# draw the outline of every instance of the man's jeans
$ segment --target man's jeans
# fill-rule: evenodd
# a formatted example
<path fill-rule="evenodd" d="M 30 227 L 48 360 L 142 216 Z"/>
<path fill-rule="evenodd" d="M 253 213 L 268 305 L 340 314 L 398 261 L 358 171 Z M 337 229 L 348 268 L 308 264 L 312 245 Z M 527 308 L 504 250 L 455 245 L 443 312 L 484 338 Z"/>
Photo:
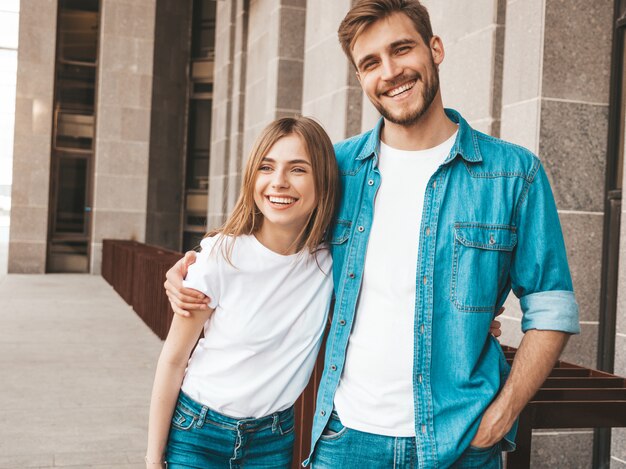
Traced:
<path fill-rule="evenodd" d="M 326 427 L 316 446 L 311 465 L 311 469 L 329 469 L 348 468 L 371 469 L 418 469 L 418 465 L 415 438 L 411 437 L 393 437 L 378 435 L 358 431 L 344 427 L 334 410 Z M 451 469 L 468 469 L 472 468 L 489 469 L 502 469 L 501 445 L 497 444 L 493 447 L 484 449 L 468 448 L 454 464 Z"/>
<path fill-rule="evenodd" d="M 258 419 L 237 419 L 220 414 L 197 402 L 181 392 L 172 420 L 166 454 L 169 469 L 189 468 L 208 469 L 237 469 L 241 468 L 260 469 L 287 469 L 291 467 L 294 440 L 294 416 L 293 407 Z"/>

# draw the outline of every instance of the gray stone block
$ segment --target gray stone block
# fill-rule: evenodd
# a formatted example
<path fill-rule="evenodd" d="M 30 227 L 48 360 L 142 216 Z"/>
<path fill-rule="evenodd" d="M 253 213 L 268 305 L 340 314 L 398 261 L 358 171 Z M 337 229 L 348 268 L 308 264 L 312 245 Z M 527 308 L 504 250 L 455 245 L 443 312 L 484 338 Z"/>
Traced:
<path fill-rule="evenodd" d="M 560 432 L 533 432 L 531 459 L 530 467 L 535 468 L 556 468 L 579 469 L 589 469 L 592 465 L 593 433 L 589 430 L 579 430 L 570 433 Z"/>
<path fill-rule="evenodd" d="M 581 324 L 581 333 L 571 337 L 566 347 L 561 356 L 564 361 L 588 368 L 596 368 L 598 329 L 598 324 Z"/>
<path fill-rule="evenodd" d="M 619 459 L 620 461 L 614 461 L 619 464 L 622 461 L 626 461 L 626 428 L 612 428 L 611 451 L 611 455 L 615 459 Z"/>
<path fill-rule="evenodd" d="M 302 60 L 304 52 L 305 29 L 306 11 L 301 8 L 282 7 L 280 11 L 280 21 L 279 42 L 278 55 L 282 58 Z"/>
<path fill-rule="evenodd" d="M 604 193 L 606 149 L 606 140 L 608 121 L 608 107 L 549 100 L 542 101 L 539 153 L 550 180 L 557 204 L 560 210 L 575 210 L 604 212 Z"/>
<path fill-rule="evenodd" d="M 609 98 L 610 64 L 613 15 L 613 2 L 609 0 L 598 0 L 591 2 L 584 0 L 545 0 L 545 23 L 542 91 L 542 96 L 596 103 L 608 103 Z"/>
<path fill-rule="evenodd" d="M 601 277 L 603 222 L 604 218 L 602 214 L 578 213 L 560 213 L 561 221 L 576 298 L 580 308 L 580 321 L 598 321 Z"/>

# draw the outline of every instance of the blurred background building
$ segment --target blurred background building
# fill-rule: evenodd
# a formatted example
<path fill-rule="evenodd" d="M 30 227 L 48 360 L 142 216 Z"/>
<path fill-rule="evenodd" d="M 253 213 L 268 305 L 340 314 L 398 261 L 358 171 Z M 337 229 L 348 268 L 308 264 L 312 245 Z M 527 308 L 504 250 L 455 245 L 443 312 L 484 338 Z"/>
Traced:
<path fill-rule="evenodd" d="M 337 26 L 353 2 L 343 0 L 0 0 L 0 269 L 15 273 L 100 272 L 102 239 L 111 238 L 132 239 L 176 250 L 192 249 L 206 230 L 220 224 L 234 203 L 239 190 L 242 166 L 257 134 L 273 118 L 301 113 L 318 117 L 335 142 L 373 127 L 378 116 L 362 93 L 355 76 L 336 39 Z M 581 312 L 582 334 L 570 342 L 563 359 L 626 376 L 626 251 L 626 225 L 620 226 L 626 102 L 625 54 L 626 0 L 427 0 L 435 32 L 442 36 L 447 54 L 441 70 L 444 103 L 461 111 L 475 128 L 527 147 L 541 157 L 552 184 L 560 214 Z M 626 468 L 626 429 L 596 433 L 591 430 L 534 432 L 532 467 L 608 468 Z M 504 343 L 516 346 L 521 337 L 519 304 L 512 298 L 504 318 Z"/>

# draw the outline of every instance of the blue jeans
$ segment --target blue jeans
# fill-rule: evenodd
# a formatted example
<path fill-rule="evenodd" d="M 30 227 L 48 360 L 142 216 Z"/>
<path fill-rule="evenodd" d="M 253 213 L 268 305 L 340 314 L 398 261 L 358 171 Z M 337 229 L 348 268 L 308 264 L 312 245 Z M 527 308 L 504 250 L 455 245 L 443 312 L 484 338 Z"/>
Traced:
<path fill-rule="evenodd" d="M 367 433 L 347 428 L 342 424 L 334 410 L 327 425 L 317 443 L 311 462 L 311 469 L 329 469 L 348 468 L 371 469 L 418 469 L 418 464 L 415 437 L 392 437 Z M 500 444 L 485 449 L 468 448 L 450 469 L 469 469 L 473 468 L 488 469 L 502 469 L 502 462 Z"/>
<path fill-rule="evenodd" d="M 261 418 L 247 418 L 239 419 L 222 415 L 195 401 L 181 391 L 172 419 L 166 453 L 166 460 L 170 469 L 188 468 L 209 469 L 237 469 L 241 468 L 260 469 L 290 468 L 292 460 L 294 439 L 294 416 L 293 407 Z"/>

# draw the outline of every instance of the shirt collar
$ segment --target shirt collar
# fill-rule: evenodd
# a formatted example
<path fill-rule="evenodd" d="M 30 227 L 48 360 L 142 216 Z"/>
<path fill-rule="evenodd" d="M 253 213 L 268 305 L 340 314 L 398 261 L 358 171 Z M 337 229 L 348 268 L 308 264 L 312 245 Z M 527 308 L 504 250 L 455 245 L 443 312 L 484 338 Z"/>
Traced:
<path fill-rule="evenodd" d="M 446 108 L 445 113 L 454 123 L 458 124 L 458 133 L 454 144 L 448 156 L 443 164 L 447 164 L 459 155 L 469 162 L 482 162 L 482 157 L 475 132 L 469 125 L 465 119 L 455 110 Z M 369 135 L 361 151 L 356 159 L 361 160 L 374 156 L 378 159 L 378 154 L 380 150 L 380 134 L 385 120 L 381 117 L 372 131 Z"/>

